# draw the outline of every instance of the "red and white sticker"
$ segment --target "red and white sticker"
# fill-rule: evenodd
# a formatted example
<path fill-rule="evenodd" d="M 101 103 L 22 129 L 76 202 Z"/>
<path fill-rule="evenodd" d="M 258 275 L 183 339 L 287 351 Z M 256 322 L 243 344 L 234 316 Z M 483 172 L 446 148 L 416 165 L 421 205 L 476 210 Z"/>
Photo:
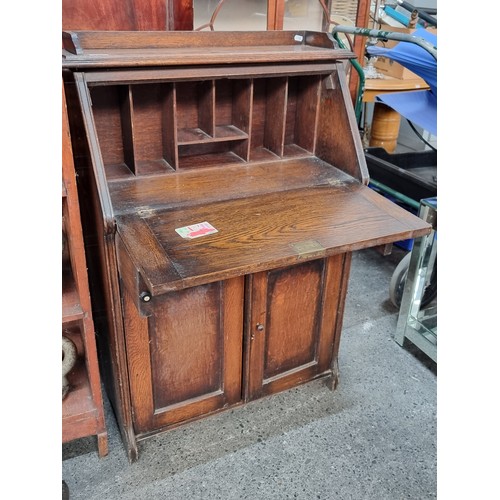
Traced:
<path fill-rule="evenodd" d="M 175 231 L 183 238 L 192 239 L 211 234 L 219 232 L 211 224 L 207 222 L 202 222 L 179 228 L 176 228 Z"/>

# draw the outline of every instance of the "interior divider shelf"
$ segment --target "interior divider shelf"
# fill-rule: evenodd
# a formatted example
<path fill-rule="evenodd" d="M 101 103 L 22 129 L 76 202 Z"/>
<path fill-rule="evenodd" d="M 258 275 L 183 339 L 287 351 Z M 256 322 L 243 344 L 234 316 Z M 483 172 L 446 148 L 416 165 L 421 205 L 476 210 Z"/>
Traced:
<path fill-rule="evenodd" d="M 97 134 L 101 143 L 106 174 L 111 179 L 132 174 L 137 176 L 171 173 L 184 168 L 200 168 L 208 165 L 237 163 L 301 155 L 311 155 L 315 148 L 316 132 L 319 114 L 321 86 L 329 76 L 280 76 L 276 72 L 272 77 L 264 78 L 212 79 L 199 82 L 166 82 L 151 80 L 147 83 L 121 85 L 109 84 L 90 85 Z"/>
<path fill-rule="evenodd" d="M 248 135 L 232 125 L 228 125 L 224 126 L 216 126 L 213 137 L 199 128 L 180 129 L 178 132 L 178 145 L 180 146 L 192 144 L 197 144 L 210 142 L 233 141 L 248 139 Z"/>

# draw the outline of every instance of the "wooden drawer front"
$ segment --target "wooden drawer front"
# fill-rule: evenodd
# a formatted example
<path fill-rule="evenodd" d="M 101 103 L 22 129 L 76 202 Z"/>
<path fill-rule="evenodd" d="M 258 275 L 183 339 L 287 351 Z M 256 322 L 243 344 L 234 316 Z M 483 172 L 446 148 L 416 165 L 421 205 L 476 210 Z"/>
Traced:
<path fill-rule="evenodd" d="M 250 278 L 249 285 L 251 296 L 249 321 L 247 325 L 248 349 L 248 360 L 246 396 L 248 400 L 283 390 L 311 379 L 318 375 L 329 371 L 332 360 L 336 314 L 339 298 L 341 269 L 343 265 L 343 256 L 335 256 L 328 259 L 319 259 L 295 266 L 256 274 Z"/>
<path fill-rule="evenodd" d="M 241 375 L 243 312 L 243 277 L 187 289 L 153 298 L 151 305 L 153 313 L 150 317 L 142 317 L 125 289 L 124 309 L 127 349 L 134 421 L 137 432 L 147 432 L 208 413 L 241 400 Z"/>

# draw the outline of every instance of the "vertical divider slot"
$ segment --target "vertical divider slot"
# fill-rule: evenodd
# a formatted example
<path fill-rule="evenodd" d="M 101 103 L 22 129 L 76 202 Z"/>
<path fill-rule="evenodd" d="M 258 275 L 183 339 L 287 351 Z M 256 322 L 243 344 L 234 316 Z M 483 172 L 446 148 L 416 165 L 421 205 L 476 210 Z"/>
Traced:
<path fill-rule="evenodd" d="M 319 75 L 315 76 L 312 75 L 307 77 L 294 77 L 289 80 L 289 91 L 285 139 L 285 156 L 291 156 L 301 154 L 314 154 L 317 136 L 320 99 L 321 79 Z"/>
<path fill-rule="evenodd" d="M 208 136 L 213 137 L 215 136 L 215 108 L 216 104 L 215 97 L 215 84 L 214 80 L 208 80 L 199 83 L 198 103 L 197 101 L 198 109 L 198 122 L 199 126 Z"/>
<path fill-rule="evenodd" d="M 247 138 L 235 144 L 234 148 L 234 152 L 245 161 L 249 161 L 250 157 L 252 120 L 253 92 L 253 80 L 235 80 L 233 84 L 233 96 L 232 115 L 231 120 L 233 125 L 247 136 Z"/>
<path fill-rule="evenodd" d="M 133 116 L 134 112 L 133 107 L 133 103 L 132 90 L 130 85 L 119 86 L 120 111 L 122 130 L 123 150 L 124 162 L 132 172 L 136 175 L 138 174 L 134 144 L 134 121 Z"/>
<path fill-rule="evenodd" d="M 163 155 L 167 163 L 173 167 L 176 171 L 179 167 L 178 148 L 177 117 L 176 90 L 176 83 L 171 83 L 169 84 L 165 84 L 165 91 L 162 96 L 162 137 Z"/>
<path fill-rule="evenodd" d="M 271 78 L 267 81 L 266 98 L 266 111 L 264 135 L 264 147 L 268 149 L 280 157 L 283 157 L 284 151 L 285 130 L 288 95 L 288 77 L 278 77 L 276 78 Z"/>

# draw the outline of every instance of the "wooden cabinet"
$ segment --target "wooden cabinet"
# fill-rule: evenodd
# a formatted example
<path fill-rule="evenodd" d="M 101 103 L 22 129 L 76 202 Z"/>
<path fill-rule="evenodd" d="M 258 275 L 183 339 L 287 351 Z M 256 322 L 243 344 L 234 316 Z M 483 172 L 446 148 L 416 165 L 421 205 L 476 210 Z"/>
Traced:
<path fill-rule="evenodd" d="M 66 109 L 66 101 L 63 87 L 62 118 L 62 200 L 63 234 L 62 271 L 62 334 L 76 349 L 76 363 L 66 376 L 68 390 L 62 402 L 62 443 L 92 435 L 97 436 L 98 452 L 101 457 L 108 453 L 107 433 L 105 423 L 94 328 L 91 307 L 85 255 L 76 182 Z"/>
<path fill-rule="evenodd" d="M 75 156 L 89 214 L 87 231 L 96 242 L 94 277 L 101 280 L 107 329 L 103 330 L 101 349 L 106 361 L 104 378 L 131 461 L 137 458 L 139 441 L 159 431 L 323 376 L 335 387 L 338 380 L 337 361 L 344 303 L 352 251 L 425 234 L 431 230 L 426 223 L 367 188 L 368 175 L 342 64 L 354 54 L 337 48 L 328 33 L 274 32 L 251 33 L 181 32 L 73 32 L 64 34 L 63 66 L 67 91 L 73 97 L 71 118 L 75 139 Z"/>

